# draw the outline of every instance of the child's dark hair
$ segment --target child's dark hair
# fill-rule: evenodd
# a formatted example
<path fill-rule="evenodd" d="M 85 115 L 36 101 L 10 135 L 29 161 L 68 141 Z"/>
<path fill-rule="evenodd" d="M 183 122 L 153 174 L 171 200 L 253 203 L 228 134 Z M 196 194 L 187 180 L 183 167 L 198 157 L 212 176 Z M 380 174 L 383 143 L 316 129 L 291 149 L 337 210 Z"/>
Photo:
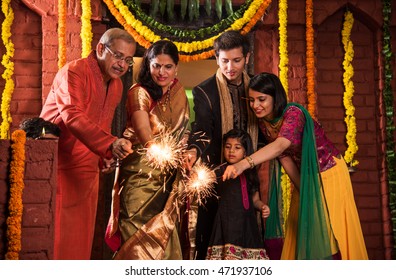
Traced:
<path fill-rule="evenodd" d="M 239 129 L 232 129 L 225 134 L 224 133 L 223 140 L 223 146 L 224 146 L 227 139 L 231 138 L 235 139 L 239 139 L 241 143 L 245 150 L 246 156 L 250 155 L 254 152 L 253 147 L 252 141 L 250 136 L 246 131 Z"/>
<path fill-rule="evenodd" d="M 227 140 L 228 139 L 232 138 L 233 139 L 239 139 L 240 143 L 244 147 L 246 156 L 248 156 L 254 153 L 254 151 L 251 137 L 250 136 L 246 131 L 240 129 L 236 129 L 234 128 L 229 131 L 225 134 L 223 136 L 223 147 L 224 147 Z M 249 169 L 245 171 L 245 174 L 249 183 L 253 186 L 253 191 L 256 191 L 258 187 L 259 182 L 257 172 L 255 168 L 253 169 Z"/>

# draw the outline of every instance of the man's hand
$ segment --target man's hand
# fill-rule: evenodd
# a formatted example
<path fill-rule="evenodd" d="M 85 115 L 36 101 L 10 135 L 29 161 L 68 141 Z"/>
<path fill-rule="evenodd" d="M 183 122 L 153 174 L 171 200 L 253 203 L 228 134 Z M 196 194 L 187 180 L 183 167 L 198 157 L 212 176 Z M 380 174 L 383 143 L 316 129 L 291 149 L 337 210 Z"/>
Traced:
<path fill-rule="evenodd" d="M 123 138 L 119 138 L 112 143 L 111 148 L 112 153 L 114 157 L 119 159 L 121 160 L 128 156 L 129 154 L 133 153 L 132 144 L 129 140 Z"/>
<path fill-rule="evenodd" d="M 102 166 L 101 172 L 105 174 L 109 174 L 113 172 L 115 170 L 116 164 L 116 160 L 112 158 L 112 159 L 108 160 L 110 159 L 103 158 L 102 160 L 103 164 L 103 168 Z"/>

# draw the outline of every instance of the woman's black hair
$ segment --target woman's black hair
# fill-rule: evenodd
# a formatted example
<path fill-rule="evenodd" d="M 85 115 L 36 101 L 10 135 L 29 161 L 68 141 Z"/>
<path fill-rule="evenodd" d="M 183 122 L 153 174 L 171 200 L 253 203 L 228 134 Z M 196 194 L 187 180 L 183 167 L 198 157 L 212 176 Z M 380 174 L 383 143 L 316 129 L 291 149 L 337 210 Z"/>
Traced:
<path fill-rule="evenodd" d="M 223 135 L 223 147 L 224 147 L 227 140 L 228 139 L 232 138 L 233 139 L 239 139 L 240 143 L 244 147 L 246 156 L 248 156 L 254 153 L 254 151 L 251 136 L 245 131 L 241 129 L 236 129 L 234 128 L 229 131 Z M 258 176 L 256 169 L 249 169 L 245 171 L 245 174 L 249 183 L 253 186 L 254 186 L 251 190 L 256 191 L 259 183 Z"/>
<path fill-rule="evenodd" d="M 274 105 L 273 112 L 275 118 L 282 116 L 283 111 L 287 104 L 287 98 L 285 90 L 279 78 L 275 75 L 271 73 L 263 72 L 258 74 L 251 78 L 249 84 L 249 88 L 255 91 L 272 96 L 273 98 L 273 107 Z"/>
<path fill-rule="evenodd" d="M 157 84 L 153 81 L 150 71 L 150 61 L 159 55 L 164 54 L 169 55 L 173 61 L 177 66 L 179 59 L 178 49 L 175 44 L 168 40 L 159 40 L 152 44 L 145 52 L 137 79 L 137 80 L 149 93 L 151 97 L 156 101 L 160 99 L 163 95 L 162 88 Z"/>

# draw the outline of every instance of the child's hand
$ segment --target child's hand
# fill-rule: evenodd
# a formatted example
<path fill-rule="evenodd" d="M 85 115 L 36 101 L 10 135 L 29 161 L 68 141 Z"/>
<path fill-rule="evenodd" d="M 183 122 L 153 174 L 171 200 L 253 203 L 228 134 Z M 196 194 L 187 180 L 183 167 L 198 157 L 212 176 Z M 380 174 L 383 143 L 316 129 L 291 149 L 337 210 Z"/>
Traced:
<path fill-rule="evenodd" d="M 268 205 L 263 205 L 261 209 L 262 218 L 266 218 L 269 217 L 270 213 L 270 209 Z"/>

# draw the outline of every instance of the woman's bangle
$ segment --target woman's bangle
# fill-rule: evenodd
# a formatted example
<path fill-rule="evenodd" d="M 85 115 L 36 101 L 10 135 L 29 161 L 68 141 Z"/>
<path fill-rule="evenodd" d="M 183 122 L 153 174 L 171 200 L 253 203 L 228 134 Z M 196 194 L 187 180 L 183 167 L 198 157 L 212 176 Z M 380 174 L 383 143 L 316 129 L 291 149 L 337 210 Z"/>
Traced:
<path fill-rule="evenodd" d="M 250 166 L 250 169 L 253 169 L 255 166 L 253 159 L 252 160 L 251 156 L 246 156 L 248 157 L 245 157 Z"/>

